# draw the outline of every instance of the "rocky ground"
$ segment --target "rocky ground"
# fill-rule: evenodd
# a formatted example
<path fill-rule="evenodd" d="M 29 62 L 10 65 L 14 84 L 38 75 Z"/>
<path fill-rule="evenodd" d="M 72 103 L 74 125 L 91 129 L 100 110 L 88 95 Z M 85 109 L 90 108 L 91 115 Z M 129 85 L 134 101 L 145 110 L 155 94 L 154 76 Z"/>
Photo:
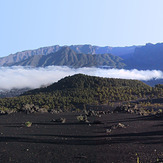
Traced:
<path fill-rule="evenodd" d="M 60 114 L 42 113 L 29 114 L 21 113 L 15 113 L 7 115 L 0 115 L 0 162 L 6 163 L 11 162 L 16 163 L 58 163 L 56 162 L 65 163 L 103 163 L 101 162 L 110 163 L 136 163 L 138 159 L 140 162 L 147 163 L 163 162 L 163 115 L 157 116 L 141 116 L 136 114 L 124 113 L 110 113 L 107 112 L 96 115 L 87 116 L 87 122 L 80 122 L 80 113 L 58 113 Z M 28 121 L 32 123 L 30 128 L 25 123 Z"/>

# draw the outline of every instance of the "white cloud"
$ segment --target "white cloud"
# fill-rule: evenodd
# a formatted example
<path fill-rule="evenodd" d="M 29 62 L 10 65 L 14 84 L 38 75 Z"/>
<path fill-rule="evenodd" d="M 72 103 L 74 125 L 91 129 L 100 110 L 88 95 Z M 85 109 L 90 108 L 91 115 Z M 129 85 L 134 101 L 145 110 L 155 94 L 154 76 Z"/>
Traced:
<path fill-rule="evenodd" d="M 163 79 L 163 73 L 162 71 L 154 70 L 139 70 L 133 69 L 135 70 L 115 69 L 110 69 L 90 68 L 80 68 L 76 69 L 67 67 L 55 66 L 50 66 L 43 68 L 35 68 L 25 67 L 17 66 L 19 67 L 14 66 L 16 67 L 1 67 L 0 70 L 0 89 L 24 88 L 27 87 L 33 88 L 37 88 L 43 85 L 47 85 L 57 81 L 66 76 L 81 73 L 89 75 L 96 76 L 112 78 L 130 79 L 145 80 L 150 80 L 155 78 L 158 79 Z"/>

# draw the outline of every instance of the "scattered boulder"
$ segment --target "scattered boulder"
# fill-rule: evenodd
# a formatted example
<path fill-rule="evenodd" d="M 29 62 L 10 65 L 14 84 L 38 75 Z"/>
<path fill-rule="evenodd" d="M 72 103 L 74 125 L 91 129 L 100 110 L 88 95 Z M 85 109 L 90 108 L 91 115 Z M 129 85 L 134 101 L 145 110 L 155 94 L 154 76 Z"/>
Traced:
<path fill-rule="evenodd" d="M 59 118 L 57 119 L 52 119 L 51 123 L 52 122 L 54 122 L 65 123 L 66 121 L 66 119 L 64 118 Z"/>
<path fill-rule="evenodd" d="M 79 122 L 89 123 L 89 122 L 86 115 L 81 115 L 76 117 Z"/>
<path fill-rule="evenodd" d="M 97 117 L 101 117 L 101 115 L 104 115 L 108 113 L 109 112 L 103 111 L 96 111 L 92 110 L 86 111 L 88 110 L 84 110 L 84 114 L 89 117 L 93 116 Z"/>
<path fill-rule="evenodd" d="M 113 111 L 114 113 L 123 112 L 128 112 L 129 107 L 124 105 L 120 106 L 117 106 L 115 110 Z"/>
<path fill-rule="evenodd" d="M 0 115 L 4 115 L 14 113 L 17 111 L 13 109 L 1 109 L 0 111 Z"/>
<path fill-rule="evenodd" d="M 117 113 L 136 113 L 138 111 L 138 107 L 137 104 L 132 104 L 134 105 L 125 105 L 117 106 L 115 110 L 112 112 Z"/>
<path fill-rule="evenodd" d="M 54 114 L 58 114 L 63 112 L 60 108 L 59 110 L 53 109 L 52 109 L 48 111 L 50 112 L 48 113 Z"/>
<path fill-rule="evenodd" d="M 23 106 L 20 110 L 21 112 L 25 112 L 27 114 L 40 112 L 38 113 L 47 113 L 48 112 L 48 108 L 45 107 L 39 108 L 39 106 L 32 104 L 27 104 Z"/>
<path fill-rule="evenodd" d="M 110 134 L 112 130 L 110 129 L 106 129 L 106 133 L 109 134 Z"/>
<path fill-rule="evenodd" d="M 116 125 L 111 126 L 111 130 L 112 129 L 125 128 L 127 127 L 123 124 L 121 123 L 119 123 Z"/>
<path fill-rule="evenodd" d="M 93 124 L 103 124 L 103 122 L 99 120 L 95 120 L 94 119 Z"/>
<path fill-rule="evenodd" d="M 123 124 L 121 123 L 117 123 L 119 124 L 113 125 L 108 129 L 106 129 L 106 134 L 110 134 L 112 131 L 113 130 L 121 128 L 125 128 L 127 127 Z"/>
<path fill-rule="evenodd" d="M 126 126 L 124 124 L 120 123 L 118 123 L 116 127 L 119 128 L 126 128 Z"/>
<path fill-rule="evenodd" d="M 35 104 L 27 104 L 23 106 L 20 110 L 21 112 L 25 112 L 27 114 L 34 113 L 38 112 L 39 108 L 40 107 L 33 105 Z"/>
<path fill-rule="evenodd" d="M 47 113 L 49 111 L 45 108 L 41 108 L 37 111 L 40 113 Z"/>
<path fill-rule="evenodd" d="M 8 113 L 7 112 L 3 110 L 0 110 L 0 115 L 4 115 Z"/>

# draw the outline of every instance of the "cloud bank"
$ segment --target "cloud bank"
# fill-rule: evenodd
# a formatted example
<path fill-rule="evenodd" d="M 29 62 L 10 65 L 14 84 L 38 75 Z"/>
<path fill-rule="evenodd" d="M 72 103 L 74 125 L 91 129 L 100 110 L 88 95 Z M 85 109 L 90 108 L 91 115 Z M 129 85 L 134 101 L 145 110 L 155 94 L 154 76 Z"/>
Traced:
<path fill-rule="evenodd" d="M 0 90 L 4 89 L 9 90 L 14 88 L 18 88 L 19 89 L 28 87 L 29 88 L 37 88 L 43 85 L 48 85 L 54 82 L 56 82 L 62 78 L 66 76 L 72 75 L 80 73 L 95 76 L 112 78 L 131 79 L 144 80 L 159 79 L 163 79 L 163 72 L 158 70 L 140 70 L 132 69 L 134 70 L 116 69 L 110 69 L 90 68 L 80 68 L 76 69 L 67 67 L 55 66 L 50 66 L 43 68 L 33 68 L 27 67 L 15 66 L 13 67 L 0 67 Z"/>

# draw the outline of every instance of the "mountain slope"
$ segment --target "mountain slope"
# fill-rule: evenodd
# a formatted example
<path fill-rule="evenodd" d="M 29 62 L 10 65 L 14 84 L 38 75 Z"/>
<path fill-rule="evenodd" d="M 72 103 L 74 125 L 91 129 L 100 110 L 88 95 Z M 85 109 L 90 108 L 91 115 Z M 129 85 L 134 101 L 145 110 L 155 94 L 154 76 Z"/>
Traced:
<path fill-rule="evenodd" d="M 151 87 L 140 81 L 136 80 L 119 79 L 107 78 L 98 77 L 85 75 L 83 74 L 77 74 L 75 75 L 66 77 L 51 85 L 47 87 L 43 88 L 41 88 L 29 91 L 25 93 L 26 95 L 39 93 L 42 92 L 47 92 L 62 91 L 81 89 L 83 90 L 86 89 L 91 89 L 96 90 L 99 88 L 111 88 L 109 89 L 115 88 L 119 89 L 117 88 L 124 89 L 122 88 L 131 89 L 151 89 Z"/>
<path fill-rule="evenodd" d="M 136 48 L 134 53 L 129 58 L 125 60 L 126 66 L 127 64 L 129 68 L 144 69 L 150 69 L 150 70 L 154 69 L 163 70 L 163 43 L 159 43 L 157 44 L 146 44 L 145 46 L 139 47 Z"/>
<path fill-rule="evenodd" d="M 60 47 L 59 45 L 54 45 L 56 46 L 46 47 L 45 47 L 33 50 L 28 50 L 20 52 L 14 53 L 16 54 L 11 54 L 8 56 L 0 58 L 0 66 L 8 66 L 9 64 L 13 64 L 24 60 L 27 59 L 32 56 L 37 55 L 44 55 L 52 53 L 57 51 L 61 48 Z"/>
<path fill-rule="evenodd" d="M 21 62 L 19 62 L 15 64 L 10 64 L 10 66 L 26 66 L 43 67 L 53 65 L 61 66 L 80 67 L 90 67 L 94 66 L 96 67 L 106 65 L 104 66 L 108 66 L 116 68 L 122 68 L 126 65 L 121 61 L 123 61 L 120 57 L 114 56 L 110 54 L 93 54 L 95 55 L 89 54 L 82 54 L 84 53 L 77 54 L 75 51 L 68 47 L 63 47 L 63 48 L 56 52 L 57 53 L 53 53 L 46 55 L 35 55 Z"/>
<path fill-rule="evenodd" d="M 20 52 L 18 52 L 2 58 L 0 58 L 0 66 L 7 66 L 11 64 L 15 64 L 15 63 L 23 61 L 31 57 L 31 56 L 40 55 L 46 55 L 57 52 L 59 50 L 64 47 L 62 46 L 57 45 L 53 46 L 45 47 L 33 50 L 28 50 Z M 118 56 L 124 56 L 130 54 L 134 52 L 136 46 L 126 47 L 110 47 L 108 46 L 104 47 L 88 45 L 70 45 L 72 46 L 68 46 L 77 53 L 92 54 L 102 54 L 109 53 Z"/>
<path fill-rule="evenodd" d="M 104 47 L 88 45 L 72 45 L 68 47 L 73 50 L 78 54 L 93 54 L 95 55 L 93 58 L 89 57 L 91 61 L 95 57 L 95 61 L 100 61 L 100 59 L 94 54 L 103 54 L 109 53 L 123 58 L 128 69 L 134 69 L 132 68 L 141 69 L 156 69 L 163 70 L 163 63 L 162 65 L 163 57 L 163 43 L 159 43 L 154 45 L 152 44 L 147 44 L 144 46 L 140 46 L 120 47 L 110 47 L 108 46 Z M 38 65 L 38 66 L 43 64 L 44 59 L 48 59 L 45 57 L 46 58 L 42 57 L 47 55 L 56 53 L 57 52 L 63 48 L 62 46 L 56 45 L 55 46 L 45 47 L 34 50 L 29 50 L 10 55 L 6 57 L 0 58 L 0 66 L 20 65 L 16 63 L 22 62 L 21 63 L 21 65 L 31 65 L 33 66 Z M 66 57 L 63 60 L 58 63 L 52 63 L 52 65 L 65 65 L 65 61 L 67 60 Z M 81 64 L 74 65 L 69 63 L 66 65 L 79 67 Z M 85 56 L 83 55 L 80 57 L 84 60 Z M 104 56 L 100 56 L 100 58 L 106 58 L 105 54 Z M 84 66 L 87 66 L 87 63 L 85 61 Z M 94 62 L 92 65 L 96 65 Z M 78 55 L 78 61 L 79 59 L 80 55 L 79 57 Z M 92 66 L 90 65 L 88 64 L 88 66 Z M 75 57 L 74 60 L 75 62 Z"/>
<path fill-rule="evenodd" d="M 47 110 L 57 109 L 70 110 L 78 108 L 83 109 L 85 105 L 92 105 L 109 104 L 113 102 L 127 101 L 131 100 L 135 100 L 139 99 L 143 97 L 143 99 L 149 98 L 162 97 L 163 95 L 163 90 L 160 86 L 156 89 L 149 86 L 140 81 L 135 80 L 113 79 L 97 77 L 90 76 L 86 75 L 78 74 L 72 76 L 66 77 L 55 83 L 47 87 L 33 90 L 29 91 L 18 97 L 12 98 L 0 99 L 1 110 L 14 109 L 12 110 L 22 111 L 24 108 L 27 109 L 31 107 L 38 110 L 40 108 L 49 109 Z"/>

